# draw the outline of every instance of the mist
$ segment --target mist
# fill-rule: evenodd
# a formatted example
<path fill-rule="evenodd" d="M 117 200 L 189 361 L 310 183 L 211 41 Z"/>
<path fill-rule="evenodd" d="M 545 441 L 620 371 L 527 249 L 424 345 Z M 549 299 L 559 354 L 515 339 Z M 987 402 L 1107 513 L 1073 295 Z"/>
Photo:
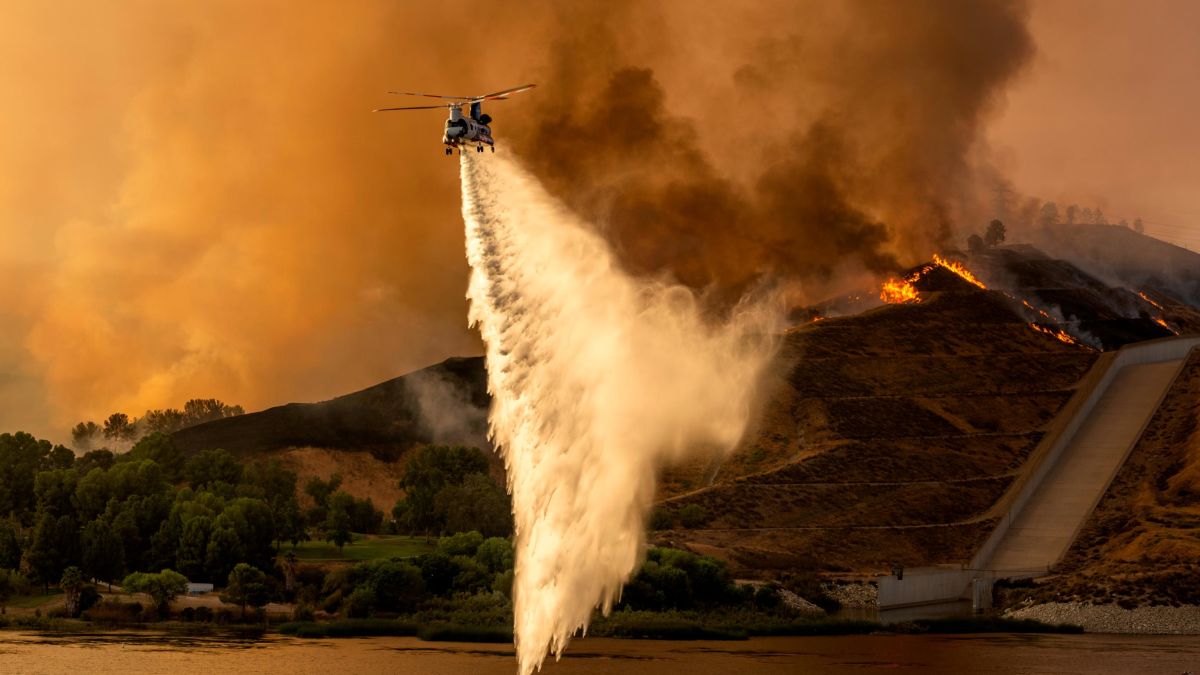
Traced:
<path fill-rule="evenodd" d="M 504 456 L 515 518 L 514 628 L 521 674 L 531 673 L 550 651 L 559 656 L 576 630 L 585 629 L 597 606 L 607 613 L 642 559 L 646 519 L 654 496 L 657 470 L 665 463 L 696 455 L 719 456 L 733 450 L 748 424 L 756 382 L 774 350 L 780 308 L 767 293 L 758 301 L 744 300 L 726 323 L 708 323 L 694 293 L 684 286 L 634 278 L 622 271 L 604 241 L 542 189 L 535 179 L 502 155 L 481 157 L 470 151 L 462 155 L 463 215 L 466 226 L 467 258 L 471 265 L 470 316 L 487 344 L 488 383 L 493 400 L 489 421 L 492 438 Z"/>

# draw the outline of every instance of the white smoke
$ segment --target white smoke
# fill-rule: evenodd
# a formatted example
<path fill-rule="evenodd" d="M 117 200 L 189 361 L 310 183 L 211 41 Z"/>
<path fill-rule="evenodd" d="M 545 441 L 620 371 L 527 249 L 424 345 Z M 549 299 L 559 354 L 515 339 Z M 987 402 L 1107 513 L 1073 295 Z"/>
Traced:
<path fill-rule="evenodd" d="M 585 224 L 552 199 L 532 177 L 502 156 L 477 157 L 469 151 L 461 163 L 467 255 L 472 271 L 469 289 L 470 319 L 486 341 L 489 388 L 493 396 L 489 430 L 505 457 L 516 525 L 515 631 L 520 672 L 525 675 L 540 667 L 548 651 L 560 656 L 571 635 L 586 627 L 596 606 L 608 612 L 644 552 L 644 524 L 653 499 L 657 468 L 695 453 L 732 450 L 747 427 L 756 381 L 774 351 L 778 312 L 772 302 L 743 303 L 724 326 L 706 322 L 692 292 L 680 286 L 637 280 L 620 271 L 605 243 Z"/>

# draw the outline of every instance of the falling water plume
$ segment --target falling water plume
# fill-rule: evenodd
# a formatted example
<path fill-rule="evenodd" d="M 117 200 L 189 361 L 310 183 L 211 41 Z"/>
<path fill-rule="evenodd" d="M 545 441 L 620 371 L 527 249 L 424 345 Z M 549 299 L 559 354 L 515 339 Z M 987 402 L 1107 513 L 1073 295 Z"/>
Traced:
<path fill-rule="evenodd" d="M 553 199 L 530 175 L 504 156 L 477 157 L 467 152 L 460 160 L 467 256 L 472 272 L 468 293 L 471 323 L 478 326 L 486 345 L 489 389 L 493 397 L 489 431 L 505 458 L 515 519 L 514 627 L 520 672 L 525 675 L 539 668 L 549 651 L 560 657 L 571 635 L 586 628 L 594 608 L 609 611 L 644 553 L 644 526 L 654 495 L 657 469 L 699 453 L 730 452 L 746 430 L 757 380 L 774 351 L 778 315 L 775 302 L 744 302 L 720 325 L 706 318 L 693 292 L 678 285 L 633 278 L 620 269 L 606 243 L 587 225 Z"/>

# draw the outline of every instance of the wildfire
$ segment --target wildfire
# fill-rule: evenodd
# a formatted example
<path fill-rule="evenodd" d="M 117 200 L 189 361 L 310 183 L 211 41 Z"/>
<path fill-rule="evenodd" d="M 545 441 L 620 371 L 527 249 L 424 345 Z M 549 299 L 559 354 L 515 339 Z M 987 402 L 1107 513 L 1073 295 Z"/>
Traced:
<path fill-rule="evenodd" d="M 934 253 L 933 258 L 935 264 L 945 268 L 953 272 L 966 281 L 982 289 L 986 289 L 988 287 L 977 278 L 959 262 L 945 259 Z"/>
<path fill-rule="evenodd" d="M 1149 297 L 1142 291 L 1138 291 L 1137 295 L 1142 299 L 1156 308 L 1161 311 L 1164 309 L 1161 304 L 1160 304 Z"/>
<path fill-rule="evenodd" d="M 1155 317 L 1151 320 L 1158 324 L 1172 333 L 1178 335 L 1178 332 L 1169 325 L 1165 320 L 1160 317 Z"/>
<path fill-rule="evenodd" d="M 913 302 L 919 302 L 919 296 L 916 289 L 908 279 L 898 279 L 892 278 L 885 282 L 881 288 L 880 297 L 883 302 L 894 304 Z"/>
<path fill-rule="evenodd" d="M 1064 331 L 1051 329 L 1035 323 L 1027 324 L 1036 331 L 1051 335 L 1062 342 L 1073 345 L 1078 345 L 1078 341 L 1073 337 Z"/>

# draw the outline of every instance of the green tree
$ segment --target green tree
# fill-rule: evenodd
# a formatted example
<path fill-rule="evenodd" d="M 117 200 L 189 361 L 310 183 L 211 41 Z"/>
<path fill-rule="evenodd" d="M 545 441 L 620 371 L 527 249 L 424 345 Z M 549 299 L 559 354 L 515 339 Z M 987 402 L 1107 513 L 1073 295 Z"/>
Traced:
<path fill-rule="evenodd" d="M 479 531 L 468 531 L 441 538 L 438 543 L 437 548 L 439 552 L 451 557 L 459 555 L 472 556 L 476 555 L 478 548 L 484 543 L 484 538 Z"/>
<path fill-rule="evenodd" d="M 205 567 L 211 579 L 225 579 L 235 566 L 244 559 L 244 550 L 242 541 L 232 523 L 219 517 L 216 523 L 208 542 L 205 559 Z"/>
<path fill-rule="evenodd" d="M 159 615 L 164 617 L 169 615 L 170 604 L 180 595 L 187 592 L 187 579 L 182 575 L 170 569 L 165 569 L 156 574 L 152 573 L 135 572 L 127 576 L 122 583 L 123 590 L 130 592 L 142 592 L 150 596 L 155 602 Z"/>
<path fill-rule="evenodd" d="M 51 513 L 56 516 L 69 515 L 75 515 L 74 497 L 79 477 L 75 471 L 68 469 L 56 469 L 37 473 L 35 481 L 35 495 L 39 512 Z"/>
<path fill-rule="evenodd" d="M 485 539 L 478 547 L 475 553 L 475 558 L 490 571 L 494 573 L 502 572 L 513 567 L 514 559 L 514 553 L 511 541 L 507 538 L 497 537 Z"/>
<path fill-rule="evenodd" d="M 59 584 L 64 594 L 65 599 L 64 608 L 67 616 L 74 618 L 79 616 L 80 611 L 79 602 L 81 590 L 84 586 L 85 580 L 83 573 L 78 567 L 70 566 L 63 571 Z"/>
<path fill-rule="evenodd" d="M 322 526 L 322 532 L 325 539 L 337 546 L 340 555 L 345 544 L 350 543 L 353 538 L 351 533 L 352 515 L 355 499 L 347 493 L 339 491 L 329 497 L 326 518 Z"/>
<path fill-rule="evenodd" d="M 19 567 L 22 554 L 21 539 L 19 525 L 11 519 L 0 520 L 0 568 L 15 569 Z"/>
<path fill-rule="evenodd" d="M 410 612 L 416 610 L 426 594 L 420 568 L 408 563 L 393 560 L 379 563 L 373 570 L 370 583 L 373 588 L 377 605 L 381 610 L 397 612 Z"/>
<path fill-rule="evenodd" d="M 5 614 L 7 603 L 14 596 L 28 593 L 30 591 L 28 580 L 15 569 L 0 568 L 0 614 Z"/>
<path fill-rule="evenodd" d="M 14 434 L 0 434 L 0 517 L 17 516 L 27 525 L 32 522 L 35 502 L 35 477 L 38 472 L 49 468 L 47 460 L 53 448 L 52 444 L 47 441 L 37 439 L 28 433 L 18 432 Z"/>
<path fill-rule="evenodd" d="M 457 532 L 477 530 L 487 536 L 506 536 L 512 532 L 511 502 L 506 492 L 487 475 L 482 473 L 475 473 L 465 476 L 460 485 L 446 485 L 435 497 L 434 504 L 443 521 L 444 532 Z"/>
<path fill-rule="evenodd" d="M 51 582 L 59 580 L 64 569 L 74 562 L 74 549 L 77 542 L 75 522 L 69 517 L 65 516 L 57 518 L 49 513 L 41 513 L 38 518 L 29 547 L 25 553 L 26 563 L 46 588 Z"/>
<path fill-rule="evenodd" d="M 122 456 L 122 461 L 132 461 L 141 462 L 149 460 L 157 464 L 165 479 L 170 482 L 176 482 L 182 475 L 186 459 L 183 453 L 175 444 L 171 436 L 165 433 L 157 432 L 148 434 L 142 438 L 133 446 L 129 452 Z"/>
<path fill-rule="evenodd" d="M 269 600 L 270 596 L 264 573 L 260 570 L 246 563 L 238 563 L 228 575 L 228 582 L 225 590 L 220 596 L 222 601 L 240 605 L 242 618 L 244 619 L 247 605 L 257 608 L 264 607 Z"/>
<path fill-rule="evenodd" d="M 207 555 L 210 536 L 212 532 L 212 519 L 204 515 L 192 517 L 183 526 L 176 553 L 177 568 L 190 579 L 196 580 L 207 578 Z"/>
<path fill-rule="evenodd" d="M 75 469 L 80 476 L 86 476 L 92 469 L 97 468 L 104 470 L 109 469 L 114 462 L 114 455 L 110 450 L 104 449 L 90 450 L 77 459 L 75 463 Z"/>
<path fill-rule="evenodd" d="M 114 531 L 110 523 L 103 519 L 97 519 L 87 523 L 83 529 L 81 538 L 83 570 L 91 577 L 108 583 L 110 590 L 113 581 L 120 578 L 125 571 L 124 548 L 121 540 Z"/>
<path fill-rule="evenodd" d="M 237 484 L 242 478 L 242 467 L 228 451 L 221 449 L 212 449 L 201 452 L 186 462 L 184 470 L 184 476 L 194 488 L 200 489 L 218 483 Z"/>
<path fill-rule="evenodd" d="M 400 487 L 405 493 L 405 507 L 400 510 L 405 520 L 399 524 L 410 531 L 428 534 L 441 533 L 446 527 L 445 498 L 440 505 L 437 497 L 445 487 L 461 485 L 467 476 L 473 474 L 486 474 L 489 467 L 487 458 L 479 449 L 456 446 L 442 446 L 430 445 L 419 449 L 405 467 Z"/>

